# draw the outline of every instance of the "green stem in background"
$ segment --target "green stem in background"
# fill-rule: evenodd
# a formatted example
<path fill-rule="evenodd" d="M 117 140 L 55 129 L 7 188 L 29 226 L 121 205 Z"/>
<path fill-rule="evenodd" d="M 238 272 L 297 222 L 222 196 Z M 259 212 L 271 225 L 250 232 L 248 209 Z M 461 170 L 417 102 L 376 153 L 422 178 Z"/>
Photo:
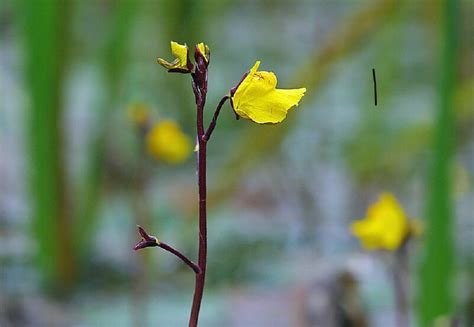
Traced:
<path fill-rule="evenodd" d="M 408 249 L 410 238 L 407 238 L 396 252 L 394 252 L 393 278 L 396 309 L 396 327 L 406 327 L 410 326 L 409 303 L 409 289 L 408 285 L 409 281 L 408 264 Z"/>
<path fill-rule="evenodd" d="M 116 105 L 119 87 L 123 70 L 126 65 L 125 55 L 134 16 L 136 13 L 138 4 L 132 0 L 119 0 L 114 3 L 114 9 L 111 33 L 105 45 L 101 58 L 101 65 L 106 82 L 105 91 L 98 107 L 99 117 L 100 126 L 93 130 L 94 135 L 90 149 L 84 180 L 76 197 L 78 203 L 76 215 L 76 233 L 75 237 L 76 245 L 79 250 L 79 258 L 88 260 L 91 243 L 90 239 L 97 220 L 97 213 L 103 181 L 105 154 L 105 150 L 110 113 Z"/>
<path fill-rule="evenodd" d="M 37 263 L 47 284 L 56 290 L 65 291 L 71 286 L 74 278 L 74 265 L 72 252 L 71 221 L 66 179 L 62 129 L 63 119 L 63 83 L 66 62 L 68 33 L 68 16 L 69 2 L 57 0 L 37 0 L 33 1 L 24 1 L 20 7 L 26 36 L 26 75 L 31 98 L 31 106 L 29 114 L 30 130 L 29 141 L 31 170 L 30 180 L 32 200 L 32 225 L 38 247 L 36 255 Z"/>
<path fill-rule="evenodd" d="M 453 109 L 457 60 L 458 40 L 457 25 L 460 20 L 457 0 L 444 0 L 440 9 L 442 16 L 440 76 L 438 107 L 436 118 L 436 128 L 434 138 L 432 164 L 427 189 L 426 236 L 425 255 L 422 262 L 419 277 L 418 299 L 419 321 L 421 326 L 430 325 L 434 319 L 442 315 L 448 315 L 453 313 L 453 291 L 454 256 L 452 200 L 451 170 L 454 144 L 454 113 Z"/>

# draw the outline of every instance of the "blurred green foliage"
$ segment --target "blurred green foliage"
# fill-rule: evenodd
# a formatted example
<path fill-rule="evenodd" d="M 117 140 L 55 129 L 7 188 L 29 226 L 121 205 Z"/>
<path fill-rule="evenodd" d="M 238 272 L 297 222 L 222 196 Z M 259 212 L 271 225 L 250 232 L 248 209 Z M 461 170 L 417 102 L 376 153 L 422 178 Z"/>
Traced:
<path fill-rule="evenodd" d="M 453 162 L 455 143 L 455 120 L 454 99 L 456 87 L 456 79 L 459 45 L 459 3 L 455 0 L 442 1 L 440 25 L 441 31 L 438 96 L 434 139 L 433 140 L 433 157 L 427 187 L 426 233 L 425 256 L 420 270 L 418 298 L 420 310 L 418 315 L 422 326 L 431 325 L 435 319 L 441 316 L 448 316 L 452 314 L 455 302 L 453 291 L 453 285 L 456 260 L 454 236 L 453 191 L 452 178 Z"/>
<path fill-rule="evenodd" d="M 26 74 L 32 104 L 29 117 L 29 139 L 31 170 L 31 189 L 33 209 L 32 229 L 38 245 L 37 261 L 42 270 L 47 284 L 70 287 L 73 271 L 71 253 L 71 218 L 68 208 L 69 201 L 66 186 L 63 134 L 63 111 L 64 73 L 67 60 L 69 33 L 69 2 L 40 0 L 32 2 L 25 1 L 18 7 L 22 14 L 26 44 Z"/>

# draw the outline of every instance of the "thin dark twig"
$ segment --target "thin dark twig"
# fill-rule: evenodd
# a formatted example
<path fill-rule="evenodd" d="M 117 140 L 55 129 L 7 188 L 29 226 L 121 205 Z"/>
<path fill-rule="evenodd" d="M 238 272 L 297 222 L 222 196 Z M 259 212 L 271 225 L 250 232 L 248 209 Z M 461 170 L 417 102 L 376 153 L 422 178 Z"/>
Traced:
<path fill-rule="evenodd" d="M 375 106 L 377 106 L 377 87 L 376 80 L 375 69 L 373 68 L 372 70 L 374 86 L 374 94 L 375 102 Z"/>
<path fill-rule="evenodd" d="M 208 141 L 210 138 L 210 137 L 216 126 L 217 120 L 221 109 L 223 105 L 229 98 L 229 96 L 227 95 L 223 97 L 218 104 L 214 113 L 213 118 L 203 138 L 204 141 Z"/>
<path fill-rule="evenodd" d="M 165 243 L 160 241 L 160 242 L 157 247 L 160 247 L 165 250 L 173 254 L 178 257 L 193 270 L 196 274 L 200 274 L 201 270 L 198 265 L 197 265 L 179 251 L 177 250 Z"/>

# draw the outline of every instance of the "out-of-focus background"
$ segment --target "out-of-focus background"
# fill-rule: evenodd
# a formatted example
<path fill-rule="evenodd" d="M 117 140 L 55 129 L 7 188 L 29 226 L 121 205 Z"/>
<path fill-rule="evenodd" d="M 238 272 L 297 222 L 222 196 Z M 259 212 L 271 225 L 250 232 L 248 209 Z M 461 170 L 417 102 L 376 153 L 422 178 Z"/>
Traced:
<path fill-rule="evenodd" d="M 307 94 L 281 125 L 260 125 L 236 117 L 226 104 L 208 148 L 209 228 L 208 275 L 201 316 L 201 326 L 396 326 L 390 252 L 366 252 L 349 230 L 352 221 L 365 217 L 367 208 L 384 191 L 393 192 L 409 216 L 421 219 L 425 232 L 410 245 L 410 318 L 413 326 L 436 321 L 447 326 L 453 320 L 472 327 L 474 319 L 474 158 L 473 1 L 403 1 L 385 0 L 323 1 L 99 0 L 77 1 L 45 0 L 2 0 L 0 14 L 0 326 L 186 326 L 194 284 L 194 274 L 176 258 L 159 249 L 131 250 L 138 240 L 137 223 L 195 260 L 197 256 L 197 192 L 194 153 L 182 162 L 170 164 L 148 154 L 143 124 L 171 118 L 192 141 L 195 134 L 195 109 L 189 75 L 169 74 L 155 62 L 157 57 L 172 58 L 168 42 L 208 43 L 212 54 L 206 115 L 208 122 L 218 101 L 258 59 L 262 69 L 276 72 L 281 88 L 307 87 Z M 374 105 L 372 67 L 377 73 L 378 106 Z"/>

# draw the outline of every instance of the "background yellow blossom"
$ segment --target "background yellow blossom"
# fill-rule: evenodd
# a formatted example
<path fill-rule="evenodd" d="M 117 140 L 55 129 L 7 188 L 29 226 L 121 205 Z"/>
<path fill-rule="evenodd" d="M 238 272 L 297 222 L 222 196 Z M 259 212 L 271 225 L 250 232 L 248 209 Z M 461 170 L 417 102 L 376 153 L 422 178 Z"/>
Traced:
<path fill-rule="evenodd" d="M 394 196 L 390 193 L 383 193 L 377 202 L 371 205 L 368 209 L 367 216 L 365 219 L 354 222 L 351 227 L 352 233 L 359 238 L 364 248 L 371 250 L 380 249 L 391 250 L 395 250 L 400 246 L 407 236 L 410 230 L 407 218 L 403 210 Z"/>
<path fill-rule="evenodd" d="M 191 141 L 180 129 L 178 125 L 173 121 L 169 120 L 164 120 L 155 124 L 147 135 L 146 138 L 146 149 L 149 154 L 156 159 L 172 164 L 181 162 L 188 158 L 192 151 Z"/>

